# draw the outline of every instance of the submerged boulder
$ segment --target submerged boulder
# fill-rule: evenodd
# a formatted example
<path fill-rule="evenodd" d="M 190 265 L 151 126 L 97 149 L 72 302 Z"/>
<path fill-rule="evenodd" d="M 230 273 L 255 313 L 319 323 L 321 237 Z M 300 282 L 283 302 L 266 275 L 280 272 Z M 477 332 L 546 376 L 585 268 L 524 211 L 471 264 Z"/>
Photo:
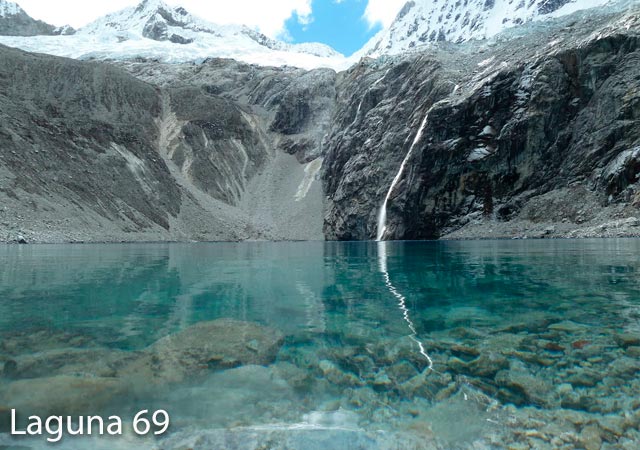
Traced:
<path fill-rule="evenodd" d="M 42 417 L 54 415 L 72 416 L 91 415 L 99 412 L 109 405 L 117 398 L 123 397 L 129 390 L 126 381 L 114 378 L 61 376 L 49 377 L 14 381 L 6 386 L 0 394 L 7 407 L 18 410 L 22 416 L 36 415 Z M 3 411 L 0 406 L 0 416 Z"/>
<path fill-rule="evenodd" d="M 47 377 L 62 375 L 76 375 L 80 374 L 101 377 L 112 377 L 116 375 L 117 369 L 131 359 L 136 357 L 134 353 L 121 350 L 95 347 L 97 348 L 62 348 L 27 354 L 16 357 L 12 378 L 19 378 L 17 379 Z M 5 363 L 5 375 L 7 371 L 7 363 Z"/>
<path fill-rule="evenodd" d="M 162 384 L 178 382 L 214 371 L 228 369 L 246 365 L 267 365 L 274 362 L 277 354 L 284 341 L 283 336 L 279 331 L 256 324 L 229 319 L 221 319 L 213 321 L 198 323 L 184 330 L 161 339 L 144 351 L 139 358 L 122 368 L 118 375 L 140 381 L 144 384 Z"/>

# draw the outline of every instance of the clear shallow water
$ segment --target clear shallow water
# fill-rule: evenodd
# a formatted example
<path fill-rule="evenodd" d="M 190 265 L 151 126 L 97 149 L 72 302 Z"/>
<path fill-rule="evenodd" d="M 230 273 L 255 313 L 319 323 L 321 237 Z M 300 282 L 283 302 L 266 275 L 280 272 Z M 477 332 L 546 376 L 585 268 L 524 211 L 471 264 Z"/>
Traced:
<path fill-rule="evenodd" d="M 170 436 L 157 442 L 134 440 L 136 446 L 193 447 L 257 448 L 268 444 L 276 448 L 499 448 L 516 443 L 542 448 L 574 448 L 592 441 L 607 447 L 638 444 L 640 349 L 640 240 L 591 240 L 587 241 L 494 241 L 472 242 L 164 244 L 53 246 L 9 246 L 0 248 L 0 361 L 17 361 L 18 373 L 5 376 L 0 386 L 0 410 L 8 402 L 51 405 L 46 388 L 40 391 L 29 384 L 55 377 L 128 378 L 131 373 L 121 369 L 163 337 L 180 332 L 197 323 L 227 318 L 259 324 L 281 332 L 284 338 L 273 361 L 265 366 L 244 365 L 183 377 L 178 383 L 157 384 L 151 392 L 134 389 L 87 407 L 126 415 L 141 409 L 166 407 L 174 420 Z M 70 438 L 65 445 L 91 449 L 99 443 Z M 95 361 L 114 361 L 109 372 L 95 368 Z M 132 447 L 125 438 L 107 445 Z M 74 399 L 60 403 L 73 410 Z"/>

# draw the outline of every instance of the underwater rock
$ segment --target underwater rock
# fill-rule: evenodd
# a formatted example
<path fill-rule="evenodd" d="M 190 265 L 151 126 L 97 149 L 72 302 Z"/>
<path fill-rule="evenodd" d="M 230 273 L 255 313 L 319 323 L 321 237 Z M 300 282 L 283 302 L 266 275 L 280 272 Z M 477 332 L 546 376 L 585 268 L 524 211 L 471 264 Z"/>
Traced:
<path fill-rule="evenodd" d="M 634 358 L 640 358 L 640 346 L 630 346 L 632 347 L 627 347 L 625 352 L 627 356 Z"/>
<path fill-rule="evenodd" d="M 294 390 L 301 392 L 307 392 L 313 387 L 314 379 L 311 372 L 302 369 L 293 364 L 286 362 L 281 362 L 274 365 L 274 367 L 279 376 L 285 380 Z"/>
<path fill-rule="evenodd" d="M 11 411 L 8 407 L 0 406 L 0 433 L 3 433 L 10 432 L 11 422 Z"/>
<path fill-rule="evenodd" d="M 61 331 L 47 328 L 37 329 L 29 329 L 17 332 L 7 333 L 0 335 L 0 352 L 5 353 L 10 356 L 14 357 L 20 355 L 64 348 L 87 348 L 95 345 L 94 338 L 83 334 Z"/>
<path fill-rule="evenodd" d="M 337 449 L 353 449 L 384 450 L 396 448 L 419 450 L 434 450 L 438 447 L 434 440 L 408 433 L 400 433 L 381 431 L 367 431 L 359 429 L 351 429 L 347 427 L 322 427 L 318 428 L 311 425 L 295 424 L 299 427 L 275 427 L 271 429 L 261 427 L 257 429 L 245 428 L 228 429 L 202 431 L 195 434 L 190 431 L 176 433 L 166 440 L 158 447 L 162 450 L 182 450 L 187 448 L 193 450 L 224 449 L 244 449 L 248 450 L 269 449 L 279 450 L 290 449 L 318 450 Z"/>
<path fill-rule="evenodd" d="M 294 390 L 273 366 L 246 365 L 241 367 L 213 373 L 201 383 L 171 386 L 163 402 L 171 405 L 171 409 L 176 416 L 189 417 L 191 421 L 201 421 L 208 424 L 222 427 L 235 426 L 246 426 L 258 423 L 269 423 L 273 420 L 294 420 L 300 417 L 303 409 L 299 403 L 299 397 Z"/>
<path fill-rule="evenodd" d="M 423 372 L 411 378 L 405 382 L 397 386 L 399 393 L 406 398 L 412 398 L 419 397 L 432 400 L 444 389 L 448 387 L 452 380 L 451 374 L 445 373 L 440 373 L 426 368 Z"/>
<path fill-rule="evenodd" d="M 283 336 L 279 331 L 256 324 L 228 319 L 221 319 L 213 321 L 198 323 L 184 330 L 161 339 L 142 352 L 139 358 L 126 365 L 117 372 L 119 376 L 134 380 L 140 387 L 150 384 L 163 384 L 180 382 L 188 378 L 206 374 L 212 371 L 224 370 L 244 365 L 265 365 L 273 363 L 284 341 Z"/>
<path fill-rule="evenodd" d="M 406 361 L 403 361 L 399 363 L 389 367 L 386 370 L 386 372 L 391 379 L 397 384 L 402 383 L 417 375 L 419 373 L 414 366 L 410 363 Z"/>
<path fill-rule="evenodd" d="M 72 416 L 95 415 L 115 400 L 129 392 L 129 385 L 123 380 L 111 378 L 59 376 L 15 381 L 6 386 L 2 393 L 3 400 L 8 407 L 20 411 L 21 416 L 26 417 L 32 414 L 42 417 L 54 415 Z"/>
<path fill-rule="evenodd" d="M 511 395 L 503 399 L 514 403 L 519 406 L 526 404 L 530 404 L 538 406 L 549 406 L 550 401 L 549 396 L 552 392 L 552 387 L 548 382 L 541 378 L 523 370 L 503 370 L 496 375 L 495 380 L 498 386 L 511 391 Z M 503 398 L 505 393 L 502 389 Z"/>
<path fill-rule="evenodd" d="M 585 330 L 584 326 L 571 321 L 564 321 L 549 325 L 548 329 L 555 331 L 561 331 L 569 333 L 576 333 Z"/>
<path fill-rule="evenodd" d="M 504 356 L 491 352 L 488 353 L 483 353 L 477 358 L 469 362 L 466 362 L 458 358 L 453 357 L 448 360 L 447 364 L 450 369 L 458 373 L 484 378 L 493 378 L 499 371 L 509 368 L 509 361 Z"/>
<path fill-rule="evenodd" d="M 636 346 L 640 346 L 640 335 L 633 334 L 627 333 L 619 334 L 615 336 L 616 341 L 620 347 L 625 348 L 625 349 L 629 347 Z"/>
<path fill-rule="evenodd" d="M 129 360 L 136 357 L 135 353 L 112 349 L 102 348 L 89 348 L 85 349 L 71 348 L 61 348 L 63 349 L 48 350 L 36 353 L 23 355 L 17 358 L 17 367 L 15 371 L 15 378 L 32 378 L 82 374 L 100 377 L 114 377 L 119 367 Z"/>
<path fill-rule="evenodd" d="M 580 370 L 579 372 L 567 378 L 568 382 L 575 387 L 594 387 L 602 378 L 602 374 L 591 370 Z"/>
<path fill-rule="evenodd" d="M 16 361 L 14 360 L 7 360 L 4 364 L 3 370 L 2 373 L 3 377 L 8 378 L 15 378 L 16 375 L 18 371 L 18 366 Z"/>
<path fill-rule="evenodd" d="M 382 392 L 390 390 L 393 386 L 393 383 L 385 371 L 381 370 L 376 375 L 372 383 L 374 391 L 378 392 Z"/>
<path fill-rule="evenodd" d="M 319 368 L 324 378 L 333 384 L 341 386 L 360 386 L 364 384 L 358 377 L 351 373 L 345 372 L 343 371 L 332 362 L 327 360 L 322 360 L 319 364 Z"/>
<path fill-rule="evenodd" d="M 580 443 L 584 446 L 585 450 L 597 450 L 601 449 L 602 444 L 602 440 L 599 428 L 595 425 L 589 425 L 584 427 L 580 435 Z"/>

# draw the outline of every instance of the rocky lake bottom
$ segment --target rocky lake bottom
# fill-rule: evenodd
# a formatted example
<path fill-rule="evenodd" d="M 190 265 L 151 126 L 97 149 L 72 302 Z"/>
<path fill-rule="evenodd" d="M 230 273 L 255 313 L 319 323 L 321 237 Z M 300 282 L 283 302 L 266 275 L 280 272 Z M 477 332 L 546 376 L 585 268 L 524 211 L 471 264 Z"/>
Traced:
<path fill-rule="evenodd" d="M 165 409 L 171 416 L 171 430 L 161 437 L 137 437 L 126 424 L 121 437 L 65 437 L 57 448 L 242 449 L 638 449 L 640 439 L 640 239 L 603 239 L 595 240 L 339 243 L 151 244 L 4 246 L 0 251 L 0 448 L 38 449 L 51 447 L 43 437 L 17 438 L 9 436 L 9 411 L 14 408 L 22 415 L 120 415 L 128 423 L 136 411 Z"/>

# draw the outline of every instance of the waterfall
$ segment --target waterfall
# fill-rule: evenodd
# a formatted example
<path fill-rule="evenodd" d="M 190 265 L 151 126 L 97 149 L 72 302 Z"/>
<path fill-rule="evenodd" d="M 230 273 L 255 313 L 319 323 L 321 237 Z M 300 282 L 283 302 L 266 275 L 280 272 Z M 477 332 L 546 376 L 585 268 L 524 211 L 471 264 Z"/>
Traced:
<path fill-rule="evenodd" d="M 427 360 L 429 370 L 433 370 L 433 361 L 426 351 L 426 350 L 423 344 L 418 338 L 416 328 L 410 316 L 410 311 L 406 303 L 406 297 L 400 293 L 392 283 L 390 277 L 388 270 L 387 255 L 387 242 L 382 241 L 378 241 L 378 247 L 379 269 L 383 276 L 385 284 L 390 292 L 398 301 L 398 306 L 402 314 L 403 318 L 407 323 L 411 333 L 409 337 L 417 344 L 420 354 Z"/>
<path fill-rule="evenodd" d="M 377 234 L 376 241 L 383 241 L 387 228 L 386 221 L 387 223 L 387 208 L 388 202 L 396 186 L 402 177 L 406 165 L 412 154 L 414 148 L 420 140 L 423 132 L 428 120 L 429 113 L 428 111 L 423 120 L 411 146 L 400 167 L 398 172 L 393 180 L 378 214 L 377 229 Z"/>
<path fill-rule="evenodd" d="M 361 110 L 367 93 L 369 92 L 385 79 L 388 74 L 390 71 L 390 69 L 388 69 L 383 76 L 376 80 L 367 90 L 361 99 L 358 105 L 355 117 L 352 123 L 349 128 L 354 125 L 357 121 L 360 115 Z"/>

